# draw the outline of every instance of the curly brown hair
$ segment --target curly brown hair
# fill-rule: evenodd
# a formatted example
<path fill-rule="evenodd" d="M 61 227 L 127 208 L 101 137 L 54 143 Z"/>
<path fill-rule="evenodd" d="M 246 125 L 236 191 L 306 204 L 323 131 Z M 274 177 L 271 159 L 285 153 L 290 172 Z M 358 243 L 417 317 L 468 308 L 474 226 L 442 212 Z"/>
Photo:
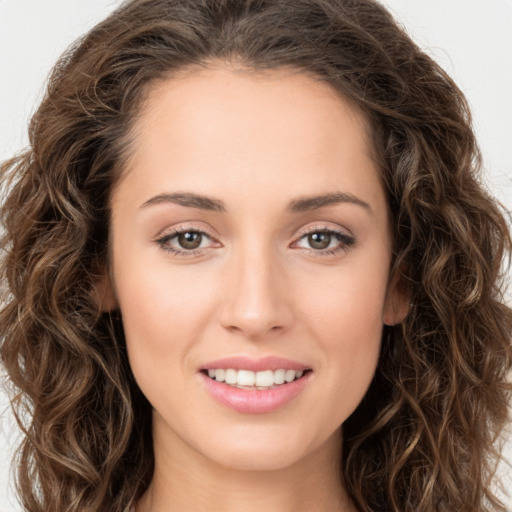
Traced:
<path fill-rule="evenodd" d="M 120 316 L 101 312 L 96 295 L 98 277 L 108 264 L 109 198 L 130 152 L 130 130 L 151 85 L 187 67 L 208 65 L 212 61 L 239 61 L 247 68 L 260 70 L 293 67 L 325 81 L 364 112 L 372 125 L 374 153 L 382 172 L 393 220 L 394 256 L 392 273 L 398 275 L 412 305 L 403 324 L 384 328 L 381 356 L 373 383 L 359 407 L 343 425 L 343 481 L 359 511 L 470 511 L 505 510 L 490 486 L 498 454 L 497 441 L 507 418 L 510 387 L 505 378 L 512 365 L 512 312 L 504 303 L 503 271 L 512 241 L 501 208 L 480 184 L 481 163 L 465 98 L 447 74 L 417 47 L 380 4 L 370 0 L 133 0 L 124 5 L 72 47 L 53 69 L 45 96 L 30 125 L 30 149 L 1 165 L 1 183 L 6 195 L 1 211 L 3 230 L 1 267 L 0 356 L 12 383 L 12 402 L 25 438 L 17 455 L 18 489 L 25 510 L 32 512 L 125 512 L 148 488 L 154 467 L 150 405 L 136 386 L 128 364 Z"/>

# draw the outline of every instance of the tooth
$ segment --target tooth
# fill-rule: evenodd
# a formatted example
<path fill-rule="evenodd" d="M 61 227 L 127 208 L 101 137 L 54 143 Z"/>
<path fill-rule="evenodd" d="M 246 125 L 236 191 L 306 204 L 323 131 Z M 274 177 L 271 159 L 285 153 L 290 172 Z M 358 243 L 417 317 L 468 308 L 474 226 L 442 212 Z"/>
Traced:
<path fill-rule="evenodd" d="M 265 390 L 285 383 L 289 383 L 303 376 L 304 370 L 289 370 L 279 369 L 274 371 L 268 370 L 256 372 L 245 370 L 236 370 L 232 369 L 208 369 L 208 376 L 219 382 L 225 382 L 230 385 L 244 389 L 256 388 L 261 390 Z"/>
<path fill-rule="evenodd" d="M 274 371 L 274 383 L 277 385 L 283 384 L 285 381 L 285 375 L 286 371 L 283 369 L 279 369 Z"/>
<path fill-rule="evenodd" d="M 293 381 L 294 380 L 296 375 L 296 371 L 294 370 L 287 370 L 285 374 L 285 381 L 289 383 Z"/>
<path fill-rule="evenodd" d="M 271 369 L 266 371 L 256 372 L 256 386 L 259 387 L 268 387 L 273 385 L 274 383 L 274 373 Z"/>
<path fill-rule="evenodd" d="M 237 382 L 237 371 L 233 369 L 229 369 L 225 370 L 225 382 L 228 384 L 236 384 Z"/>
<path fill-rule="evenodd" d="M 238 372 L 237 381 L 238 385 L 243 386 L 254 386 L 254 385 L 256 381 L 256 377 L 255 372 L 246 370 L 239 370 Z"/>

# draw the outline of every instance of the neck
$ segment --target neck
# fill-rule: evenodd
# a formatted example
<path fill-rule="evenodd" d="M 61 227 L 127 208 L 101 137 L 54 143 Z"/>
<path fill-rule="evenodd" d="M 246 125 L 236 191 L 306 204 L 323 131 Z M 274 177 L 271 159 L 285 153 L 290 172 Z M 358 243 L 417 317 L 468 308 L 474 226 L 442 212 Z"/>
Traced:
<path fill-rule="evenodd" d="M 226 512 L 247 512 L 257 510 L 268 512 L 312 512 L 328 510 L 334 512 L 354 512 L 340 478 L 341 437 L 338 433 L 306 457 L 287 467 L 269 470 L 243 470 L 229 468 L 218 464 L 200 454 L 175 436 L 161 435 L 156 427 L 155 432 L 155 470 L 151 486 L 138 504 L 137 512 L 166 512 L 173 509 L 182 512 L 204 512 L 214 510 Z"/>

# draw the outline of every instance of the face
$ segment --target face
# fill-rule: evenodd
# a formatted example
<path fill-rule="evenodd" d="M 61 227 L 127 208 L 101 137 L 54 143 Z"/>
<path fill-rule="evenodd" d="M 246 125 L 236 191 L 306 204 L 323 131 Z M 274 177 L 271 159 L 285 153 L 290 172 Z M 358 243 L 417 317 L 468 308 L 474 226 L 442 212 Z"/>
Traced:
<path fill-rule="evenodd" d="M 260 74 L 238 71 L 219 66 L 192 72 L 159 84 L 152 90 L 134 128 L 131 160 L 111 199 L 112 217 L 112 277 L 116 306 L 121 310 L 131 367 L 141 389 L 154 408 L 155 453 L 160 445 L 179 451 L 179 446 L 226 467 L 245 469 L 277 469 L 293 464 L 327 447 L 337 446 L 340 426 L 359 404 L 373 377 L 379 353 L 383 323 L 396 323 L 399 312 L 397 293 L 388 283 L 391 247 L 388 210 L 378 172 L 369 154 L 368 131 L 363 115 L 342 99 L 328 86 L 298 72 L 274 71 Z"/>

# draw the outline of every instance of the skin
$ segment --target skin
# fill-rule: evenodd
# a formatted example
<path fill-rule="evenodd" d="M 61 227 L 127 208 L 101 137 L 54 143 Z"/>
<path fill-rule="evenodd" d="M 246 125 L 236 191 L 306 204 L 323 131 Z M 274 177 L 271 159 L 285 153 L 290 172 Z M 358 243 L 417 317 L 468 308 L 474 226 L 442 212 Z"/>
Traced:
<path fill-rule="evenodd" d="M 388 206 L 376 166 L 370 156 L 367 124 L 363 115 L 326 85 L 302 73 L 286 70 L 257 73 L 218 64 L 163 81 L 152 88 L 133 130 L 132 154 L 127 169 L 112 195 L 112 251 L 111 290 L 105 294 L 104 308 L 121 308 L 131 368 L 140 387 L 154 408 L 155 475 L 149 490 L 138 504 L 137 511 L 289 511 L 352 510 L 339 476 L 341 425 L 360 403 L 376 370 L 383 323 L 392 324 L 402 320 L 405 305 L 396 286 L 388 284 L 391 252 Z M 292 401 L 272 413 L 243 414 L 216 402 L 206 391 L 198 370 L 211 360 L 235 355 L 256 358 L 273 354 L 303 363 L 313 370 L 305 388 Z M 178 193 L 193 193 L 223 202 L 223 212 L 153 198 Z M 292 211 L 289 204 L 300 199 L 344 193 L 337 201 L 300 211 Z M 184 250 L 173 229 L 206 233 L 197 251 Z M 308 233 L 328 231 L 341 233 L 341 238 L 327 234 L 328 251 L 312 246 Z"/>

